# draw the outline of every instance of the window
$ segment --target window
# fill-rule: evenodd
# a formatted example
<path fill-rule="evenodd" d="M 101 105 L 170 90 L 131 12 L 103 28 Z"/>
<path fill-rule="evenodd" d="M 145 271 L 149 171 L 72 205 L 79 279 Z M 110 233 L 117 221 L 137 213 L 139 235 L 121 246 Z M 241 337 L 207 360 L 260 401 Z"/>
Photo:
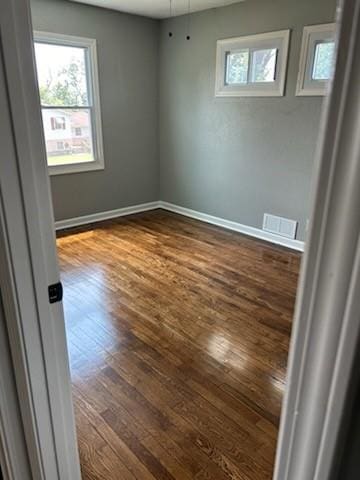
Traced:
<path fill-rule="evenodd" d="M 216 96 L 234 97 L 239 96 L 282 96 L 284 92 L 286 68 L 290 30 L 281 31 L 221 40 L 217 41 L 216 84 Z"/>
<path fill-rule="evenodd" d="M 335 53 L 335 43 L 334 39 L 335 31 L 335 24 L 326 24 L 322 25 L 308 26 L 304 28 L 303 35 L 296 95 L 301 96 L 318 96 L 325 95 L 328 82 L 331 80 L 332 76 Z"/>
<path fill-rule="evenodd" d="M 54 130 L 65 130 L 65 125 L 66 125 L 65 121 L 65 117 L 51 117 L 51 129 Z"/>
<path fill-rule="evenodd" d="M 47 158 L 50 174 L 59 174 L 104 169 L 101 127 L 101 122 L 95 40 L 64 35 L 40 32 L 35 32 L 35 53 L 45 141 L 46 145 Z"/>
<path fill-rule="evenodd" d="M 317 43 L 315 47 L 315 52 L 313 65 L 312 72 L 312 80 L 321 80 L 326 81 L 331 78 L 332 71 L 332 67 L 334 55 L 335 43 L 332 41 L 322 41 Z"/>

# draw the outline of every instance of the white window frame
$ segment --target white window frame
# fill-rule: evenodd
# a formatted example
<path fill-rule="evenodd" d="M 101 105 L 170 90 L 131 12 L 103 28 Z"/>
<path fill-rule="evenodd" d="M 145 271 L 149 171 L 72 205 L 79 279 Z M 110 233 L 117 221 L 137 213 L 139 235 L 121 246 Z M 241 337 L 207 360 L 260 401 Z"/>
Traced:
<path fill-rule="evenodd" d="M 91 111 L 91 124 L 94 160 L 89 162 L 75 163 L 64 165 L 48 166 L 49 175 L 57 175 L 102 170 L 105 168 L 104 160 L 102 128 L 98 69 L 96 39 L 66 35 L 50 32 L 34 31 L 34 42 L 63 46 L 76 47 L 85 49 L 86 77 L 88 90 L 89 104 L 86 108 Z M 61 109 L 70 109 L 84 108 L 84 106 L 73 106 L 69 107 L 61 107 Z"/>
<path fill-rule="evenodd" d="M 296 90 L 296 96 L 322 96 L 326 95 L 328 85 L 331 80 L 316 80 L 312 78 L 313 65 L 314 63 L 316 45 L 320 42 L 326 41 L 330 39 L 335 39 L 335 23 L 329 23 L 327 24 L 313 25 L 304 27 L 303 32 L 299 68 Z"/>
<path fill-rule="evenodd" d="M 216 65 L 216 76 L 215 97 L 252 97 L 283 96 L 284 94 L 287 64 L 290 34 L 290 30 L 282 30 L 278 31 L 265 33 L 239 37 L 219 40 L 217 42 Z M 277 54 L 275 78 L 275 82 L 261 82 L 232 85 L 226 84 L 226 64 L 227 54 L 232 51 L 237 51 L 247 48 L 250 52 L 258 49 L 277 48 Z"/>

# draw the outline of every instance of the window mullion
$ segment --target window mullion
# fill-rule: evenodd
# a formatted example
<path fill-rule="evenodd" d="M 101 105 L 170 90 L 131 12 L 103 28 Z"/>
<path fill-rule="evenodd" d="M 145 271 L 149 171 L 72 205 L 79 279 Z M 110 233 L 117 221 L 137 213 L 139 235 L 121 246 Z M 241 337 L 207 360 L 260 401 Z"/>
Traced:
<path fill-rule="evenodd" d="M 96 134 L 97 125 L 96 124 L 96 114 L 94 106 L 89 107 L 90 122 L 91 128 L 91 132 L 93 148 L 93 153 L 95 161 L 98 159 L 99 153 L 98 142 L 98 138 Z"/>
<path fill-rule="evenodd" d="M 248 84 L 253 83 L 252 79 L 253 69 L 253 53 L 255 49 L 253 48 L 249 48 L 249 60 L 247 76 L 247 82 Z"/>
<path fill-rule="evenodd" d="M 92 74 L 93 76 L 92 66 L 92 62 L 90 50 L 87 48 L 85 51 L 85 65 L 86 77 L 86 81 L 88 96 L 88 101 L 89 105 L 94 106 L 93 81 Z"/>

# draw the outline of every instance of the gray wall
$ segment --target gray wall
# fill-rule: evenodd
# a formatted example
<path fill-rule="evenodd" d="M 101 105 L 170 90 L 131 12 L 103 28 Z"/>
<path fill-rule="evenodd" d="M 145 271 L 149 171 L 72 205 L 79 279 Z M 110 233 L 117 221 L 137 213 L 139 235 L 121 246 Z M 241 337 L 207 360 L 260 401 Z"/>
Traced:
<path fill-rule="evenodd" d="M 35 29 L 93 38 L 97 39 L 100 91 L 105 161 L 105 170 L 52 177 L 51 180 L 55 218 L 59 220 L 99 212 L 159 199 L 158 115 L 158 56 L 159 22 L 141 17 L 123 14 L 104 9 L 92 7 L 61 0 L 31 0 L 33 23 Z"/>
<path fill-rule="evenodd" d="M 303 239 L 309 206 L 309 193 L 322 101 L 321 97 L 295 97 L 295 90 L 303 25 L 334 21 L 335 0 L 250 0 L 232 6 L 206 11 L 191 15 L 191 42 L 186 41 L 186 16 L 162 22 L 160 58 L 160 195 L 162 200 L 255 227 L 261 227 L 264 212 L 296 219 L 300 222 L 298 238 Z M 292 29 L 285 98 L 214 98 L 216 39 L 284 29 Z M 175 33 L 172 38 L 167 37 L 170 29 Z"/>
<path fill-rule="evenodd" d="M 183 17 L 161 22 L 62 0 L 31 0 L 34 29 L 97 38 L 105 160 L 105 170 L 52 177 L 51 181 L 55 216 L 59 220 L 113 209 L 159 199 L 255 227 L 261 227 L 264 211 L 295 219 L 301 223 L 297 238 L 303 239 L 308 212 L 311 177 L 322 102 L 322 97 L 294 97 L 303 25 L 333 21 L 336 0 L 271 0 L 251 0 L 227 7 L 191 14 L 191 42 L 185 40 L 188 18 Z M 285 98 L 214 98 L 216 39 L 275 30 L 292 28 Z M 175 36 L 168 37 L 169 25 Z"/>

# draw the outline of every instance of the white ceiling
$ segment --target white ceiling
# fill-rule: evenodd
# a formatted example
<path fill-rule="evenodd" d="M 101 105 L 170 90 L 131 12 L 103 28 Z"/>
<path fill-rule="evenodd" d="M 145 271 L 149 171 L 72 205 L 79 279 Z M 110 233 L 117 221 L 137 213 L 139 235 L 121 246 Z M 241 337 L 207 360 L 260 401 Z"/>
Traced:
<path fill-rule="evenodd" d="M 168 18 L 170 15 L 170 0 L 73 0 L 78 2 L 116 10 L 128 13 L 141 15 L 157 19 Z M 190 0 L 191 12 L 193 12 L 229 5 L 244 0 Z M 175 16 L 186 14 L 188 11 L 188 0 L 172 0 L 172 15 Z"/>

